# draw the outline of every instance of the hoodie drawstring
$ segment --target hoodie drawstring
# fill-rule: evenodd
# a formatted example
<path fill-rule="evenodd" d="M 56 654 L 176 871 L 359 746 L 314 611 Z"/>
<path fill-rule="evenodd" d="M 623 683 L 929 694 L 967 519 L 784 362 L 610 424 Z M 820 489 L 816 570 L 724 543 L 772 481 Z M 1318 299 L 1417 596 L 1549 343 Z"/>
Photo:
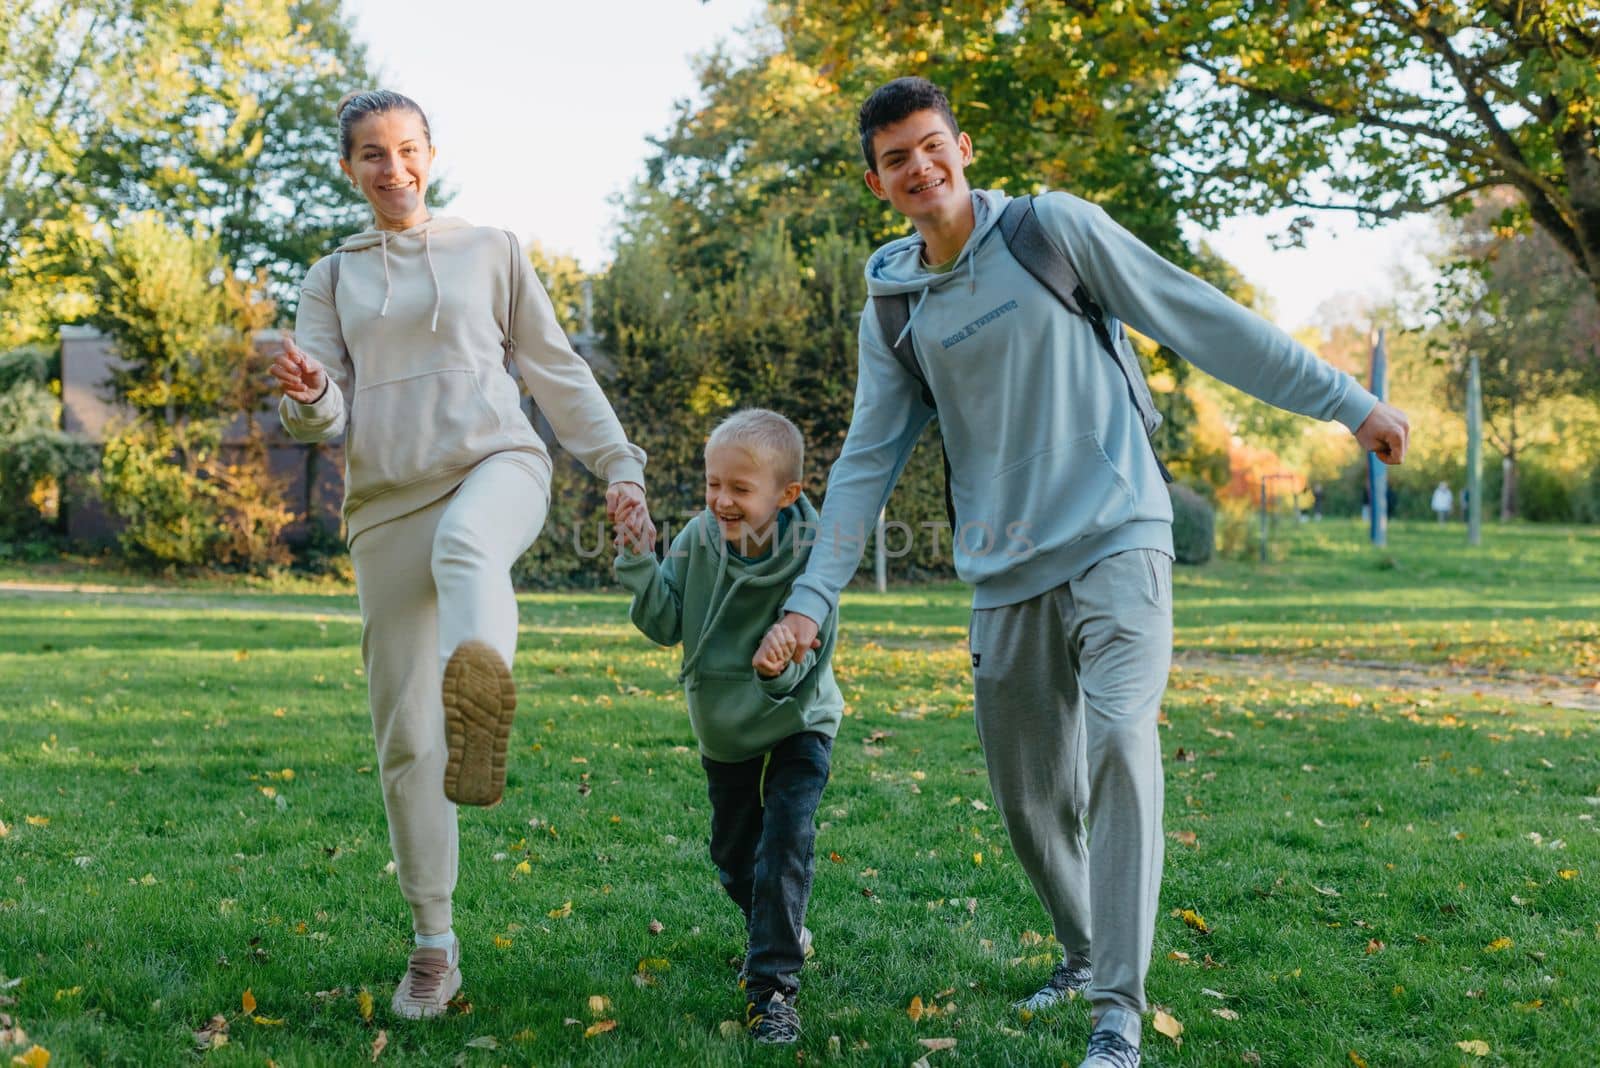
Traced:
<path fill-rule="evenodd" d="M 379 230 L 384 269 L 385 283 L 385 294 L 383 303 L 380 310 L 380 317 L 384 317 L 390 302 L 392 291 L 389 262 L 387 251 L 387 231 Z"/>
<path fill-rule="evenodd" d="M 424 230 L 424 239 L 425 258 L 429 269 L 434 291 L 434 303 L 430 331 L 436 332 L 442 297 L 441 289 L 431 257 L 431 243 L 430 238 L 431 230 Z"/>
<path fill-rule="evenodd" d="M 898 347 L 910 331 L 912 323 L 920 309 L 931 291 L 931 287 L 925 285 L 918 300 L 911 310 L 904 328 L 894 342 L 892 347 Z"/>

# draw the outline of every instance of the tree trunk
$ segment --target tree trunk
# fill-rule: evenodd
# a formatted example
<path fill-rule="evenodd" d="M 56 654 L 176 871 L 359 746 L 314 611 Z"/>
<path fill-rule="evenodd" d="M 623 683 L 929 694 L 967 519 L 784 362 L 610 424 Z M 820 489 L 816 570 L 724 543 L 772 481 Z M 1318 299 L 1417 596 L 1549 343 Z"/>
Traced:
<path fill-rule="evenodd" d="M 1514 453 L 1504 457 L 1502 463 L 1502 488 L 1500 510 L 1500 521 L 1508 521 L 1516 516 L 1516 485 L 1517 469 Z"/>

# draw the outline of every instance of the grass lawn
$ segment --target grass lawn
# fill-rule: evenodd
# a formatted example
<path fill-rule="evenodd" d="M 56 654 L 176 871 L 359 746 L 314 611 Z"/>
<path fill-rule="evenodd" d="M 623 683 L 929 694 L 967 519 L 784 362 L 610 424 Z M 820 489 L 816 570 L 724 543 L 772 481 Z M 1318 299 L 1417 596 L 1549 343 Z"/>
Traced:
<path fill-rule="evenodd" d="M 425 1025 L 393 1020 L 386 1007 L 409 945 L 407 915 L 392 875 L 366 714 L 355 600 L 348 592 L 260 592 L 207 583 L 129 592 L 0 596 L 0 1025 L 26 1030 L 26 1044 L 0 1047 L 0 1064 L 38 1044 L 59 1064 L 319 1065 L 376 1062 L 416 1064 L 796 1064 L 796 1051 L 756 1049 L 730 1026 L 742 1007 L 733 979 L 743 933 L 704 853 L 709 808 L 675 678 L 678 655 L 631 632 L 616 594 L 532 595 L 522 598 L 521 706 L 505 803 L 464 813 L 456 919 L 467 980 L 457 1012 Z M 1273 673 L 1281 658 L 1402 663 L 1593 682 L 1600 673 L 1600 536 L 1582 528 L 1487 527 L 1484 550 L 1468 553 L 1461 529 L 1399 524 L 1386 551 L 1365 547 L 1353 522 L 1284 529 L 1283 557 L 1270 565 L 1221 561 L 1176 576 L 1179 649 L 1261 657 L 1254 674 L 1175 671 L 1166 704 L 1168 860 L 1149 986 L 1151 1000 L 1183 1025 L 1181 1045 L 1145 1026 L 1147 1065 L 1592 1065 L 1600 1019 L 1600 714 L 1499 697 L 1490 681 L 1476 697 L 1287 681 Z M 848 596 L 839 671 L 850 705 L 822 809 L 812 914 L 818 954 L 803 973 L 804 1060 L 869 1065 L 1077 1064 L 1089 1026 L 1082 1002 L 1027 1020 L 1007 1006 L 1047 975 L 1055 949 L 989 799 L 971 716 L 963 590 L 945 585 Z M 220 1013 L 229 1042 L 197 1054 L 194 1033 Z M 956 1047 L 931 1053 L 918 1040 L 945 1038 Z M 47 579 L 100 582 L 92 572 Z"/>

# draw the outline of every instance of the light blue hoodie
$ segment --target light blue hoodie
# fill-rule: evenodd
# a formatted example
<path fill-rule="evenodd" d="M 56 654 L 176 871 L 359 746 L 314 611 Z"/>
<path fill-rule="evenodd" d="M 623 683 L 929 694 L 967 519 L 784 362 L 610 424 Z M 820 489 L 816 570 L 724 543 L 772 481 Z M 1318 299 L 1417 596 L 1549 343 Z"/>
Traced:
<path fill-rule="evenodd" d="M 957 574 L 974 587 L 974 608 L 1020 603 L 1070 580 L 1111 554 L 1143 547 L 1172 555 L 1170 499 L 1121 372 L 1100 346 L 1088 321 L 1067 311 L 1010 253 L 996 225 L 1009 198 L 999 191 L 973 191 L 975 227 L 951 271 L 933 274 L 922 264 L 923 241 L 915 233 L 879 248 L 867 262 L 868 294 L 910 294 L 912 312 L 908 330 L 934 396 L 952 472 L 951 487 L 959 527 L 953 548 Z M 1064 192 L 1035 197 L 1035 209 L 1044 230 L 1067 254 L 1086 288 L 1106 313 L 1170 348 L 1198 367 L 1268 403 L 1355 429 L 1375 406 L 1377 398 L 1274 326 L 1145 246 L 1097 206 Z M 823 623 L 837 606 L 838 593 L 854 574 L 871 527 L 932 413 L 921 401 L 921 386 L 897 363 L 868 300 L 861 318 L 855 407 L 847 439 L 832 471 L 811 562 L 784 606 Z"/>

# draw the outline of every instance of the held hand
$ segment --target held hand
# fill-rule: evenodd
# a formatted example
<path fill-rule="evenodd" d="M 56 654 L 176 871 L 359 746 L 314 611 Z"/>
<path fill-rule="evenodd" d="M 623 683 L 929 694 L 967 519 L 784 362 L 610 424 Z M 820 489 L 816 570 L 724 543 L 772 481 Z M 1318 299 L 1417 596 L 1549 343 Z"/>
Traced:
<path fill-rule="evenodd" d="M 1402 464 L 1408 446 L 1409 424 L 1403 411 L 1381 400 L 1354 433 L 1358 442 L 1364 450 L 1374 453 L 1382 462 L 1392 465 Z"/>
<path fill-rule="evenodd" d="M 615 524 L 614 545 L 620 549 L 624 548 L 636 555 L 647 555 L 654 551 L 655 532 L 653 526 L 650 526 L 648 516 L 639 509 L 632 509 L 624 519 Z"/>
<path fill-rule="evenodd" d="M 301 404 L 310 404 L 319 399 L 327 387 L 328 382 L 324 368 L 318 361 L 305 354 L 294 342 L 291 335 L 285 334 L 282 343 L 282 351 L 269 369 L 284 394 Z"/>
<path fill-rule="evenodd" d="M 758 674 L 765 678 L 774 678 L 781 674 L 790 661 L 796 646 L 796 639 L 792 632 L 781 623 L 773 625 L 766 634 L 752 662 Z"/>
<path fill-rule="evenodd" d="M 800 663 L 808 651 L 820 648 L 821 642 L 818 638 L 819 624 L 809 617 L 802 614 L 790 612 L 775 626 L 785 628 L 792 636 L 795 643 L 790 655 L 793 662 Z"/>

